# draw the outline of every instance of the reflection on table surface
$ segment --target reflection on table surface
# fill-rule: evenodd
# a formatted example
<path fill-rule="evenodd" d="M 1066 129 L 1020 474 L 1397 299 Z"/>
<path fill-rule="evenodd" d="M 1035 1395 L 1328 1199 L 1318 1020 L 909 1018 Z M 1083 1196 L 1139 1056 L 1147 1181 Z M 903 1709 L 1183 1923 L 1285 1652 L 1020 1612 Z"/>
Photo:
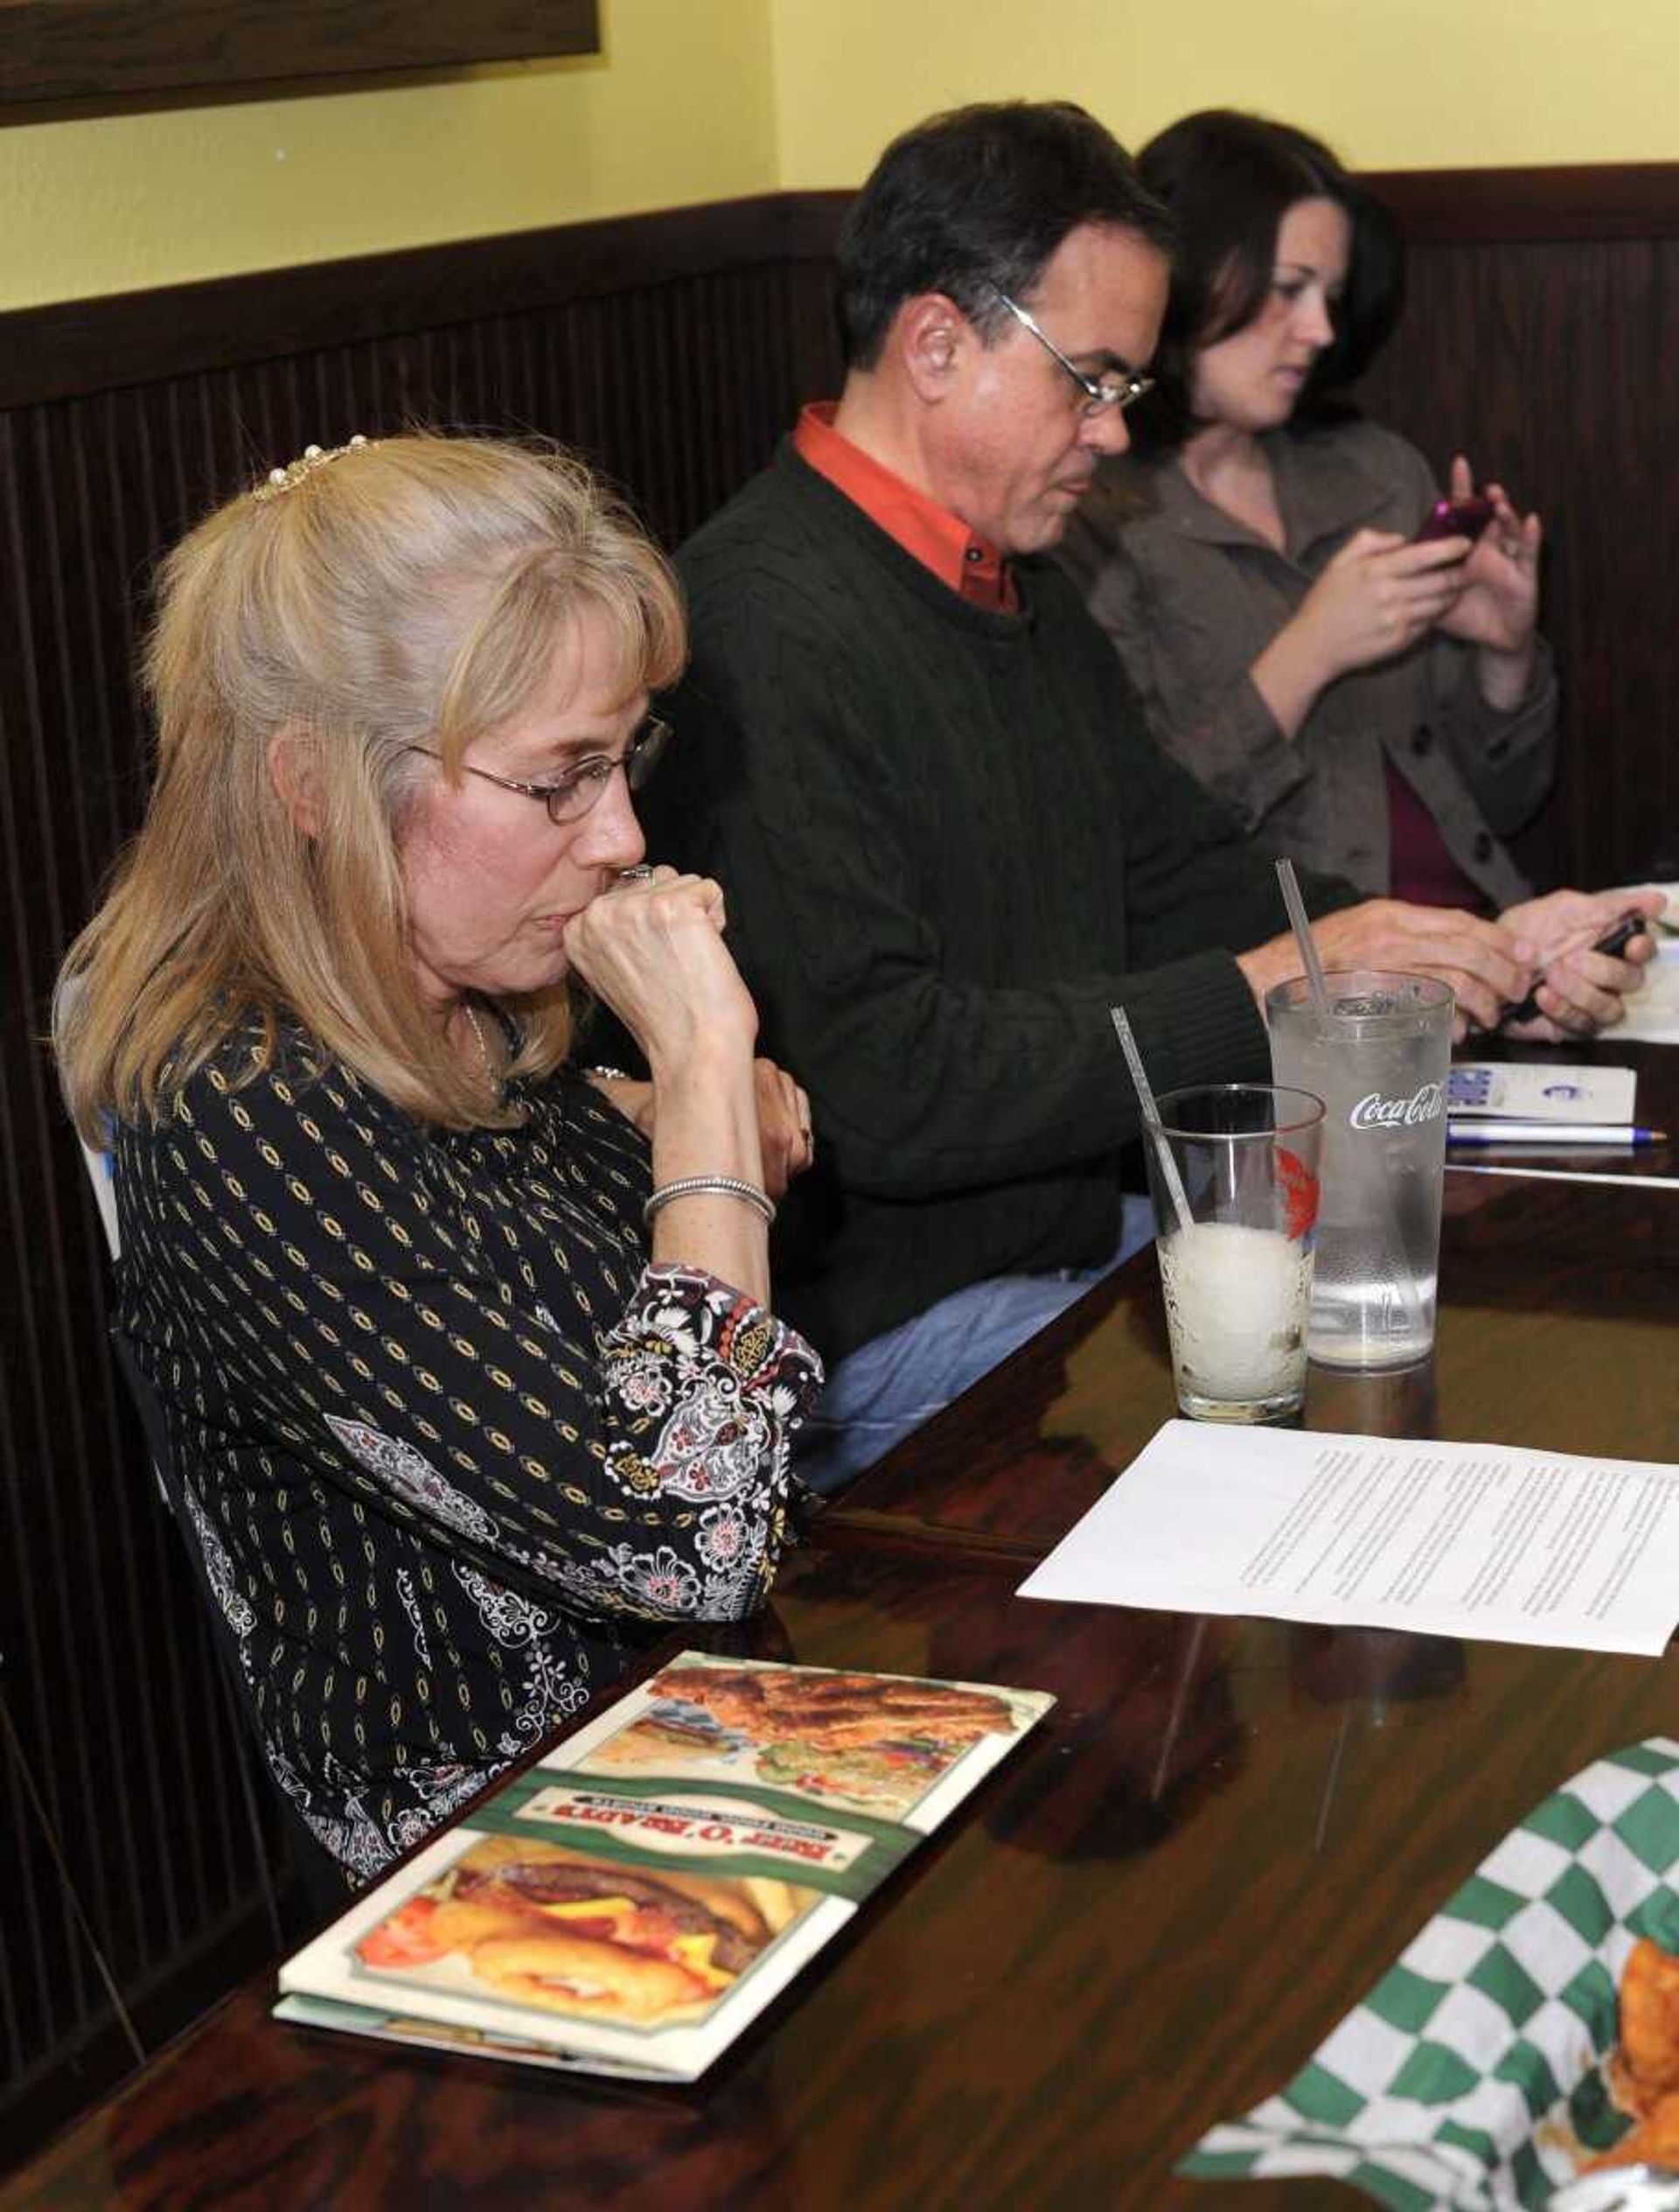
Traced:
<path fill-rule="evenodd" d="M 1316 1627 L 1033 1603 L 1013 1594 L 1019 1580 L 1174 1408 L 1153 1260 L 1144 1253 L 823 1516 L 746 1646 L 767 1657 L 1044 1687 L 1060 1700 L 1044 1724 L 698 2088 L 630 2089 L 282 2030 L 268 2019 L 271 1977 L 246 1987 L 0 2193 L 5 2206 L 357 2206 L 573 2202 L 735 2208 L 1341 2206 L 1359 2201 L 1333 2183 L 1186 2183 L 1169 2170 L 1205 2127 L 1278 2089 L 1501 1835 L 1566 1776 L 1609 1749 L 1675 1726 L 1679 1664 Z M 1315 1374 L 1305 1419 L 1311 1427 L 1492 1439 L 1630 1456 L 1678 1457 L 1679 1396 L 1667 1310 L 1679 1253 L 1679 1197 L 1480 1179 L 1446 1223 L 1439 1346 L 1428 1366 L 1383 1378 Z"/>
<path fill-rule="evenodd" d="M 1240 2193 L 1173 2181 L 1170 2163 L 1206 2127 L 1279 2086 L 1494 1842 L 1554 1784 L 1598 1753 L 1670 1725 L 1679 1669 L 1662 1664 L 1384 1635 L 1037 1604 L 1014 1596 L 1012 1573 L 860 1548 L 799 1556 L 778 1595 L 765 1640 L 795 1660 L 1010 1681 L 1053 1690 L 1060 1702 L 1035 1735 L 699 2089 L 651 2092 L 382 2050 L 273 2027 L 268 1983 L 245 1991 L 23 2179 L 7 2204 L 270 2204 L 277 2175 L 297 2203 L 434 2205 L 566 2199 L 686 2206 L 1331 2204 L 1349 2202 L 1326 2184 L 1242 2185 Z"/>

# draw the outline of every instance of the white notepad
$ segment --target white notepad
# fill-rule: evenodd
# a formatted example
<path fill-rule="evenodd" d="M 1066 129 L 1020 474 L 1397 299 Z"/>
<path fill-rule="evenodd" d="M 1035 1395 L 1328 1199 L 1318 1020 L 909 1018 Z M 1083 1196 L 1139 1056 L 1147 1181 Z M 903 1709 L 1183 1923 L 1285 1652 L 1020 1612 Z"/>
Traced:
<path fill-rule="evenodd" d="M 1634 1069 L 1620 1066 L 1522 1063 L 1459 1063 L 1449 1071 L 1446 1107 L 1451 1119 L 1509 1119 L 1585 1124 L 1631 1123 L 1634 1118 L 1636 1078 Z"/>

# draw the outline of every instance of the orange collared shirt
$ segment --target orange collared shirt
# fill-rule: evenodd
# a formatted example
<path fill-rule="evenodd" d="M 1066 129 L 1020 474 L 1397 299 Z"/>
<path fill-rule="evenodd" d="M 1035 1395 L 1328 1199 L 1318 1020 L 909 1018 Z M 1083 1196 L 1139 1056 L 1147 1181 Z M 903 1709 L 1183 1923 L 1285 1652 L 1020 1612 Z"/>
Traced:
<path fill-rule="evenodd" d="M 974 533 L 957 516 L 879 463 L 833 427 L 836 402 L 806 404 L 795 429 L 794 446 L 803 459 L 831 482 L 900 546 L 968 602 L 991 611 L 1014 613 L 1019 605 L 1013 580 L 1000 550 Z"/>

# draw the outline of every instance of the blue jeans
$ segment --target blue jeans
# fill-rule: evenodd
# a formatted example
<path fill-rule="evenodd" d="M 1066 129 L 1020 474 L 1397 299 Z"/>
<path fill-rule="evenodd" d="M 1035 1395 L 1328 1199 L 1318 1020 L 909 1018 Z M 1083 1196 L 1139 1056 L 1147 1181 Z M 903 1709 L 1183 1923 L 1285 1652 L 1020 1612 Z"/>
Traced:
<path fill-rule="evenodd" d="M 1146 1197 L 1124 1195 L 1119 1246 L 1105 1266 L 1085 1271 L 993 1278 L 970 1285 L 848 1355 L 832 1369 L 819 1406 L 795 1442 L 795 1469 L 808 1487 L 832 1497 L 1061 1313 L 1153 1235 L 1152 1211 Z"/>

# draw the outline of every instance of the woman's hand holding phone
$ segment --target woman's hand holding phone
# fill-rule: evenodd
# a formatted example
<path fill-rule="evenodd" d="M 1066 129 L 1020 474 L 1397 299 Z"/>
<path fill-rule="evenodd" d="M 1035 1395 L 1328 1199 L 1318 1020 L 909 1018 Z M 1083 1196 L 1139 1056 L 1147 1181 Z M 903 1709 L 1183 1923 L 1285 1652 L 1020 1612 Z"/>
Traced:
<path fill-rule="evenodd" d="M 1478 495 L 1460 499 L 1441 499 L 1437 501 L 1414 535 L 1413 542 L 1425 542 L 1461 536 L 1472 549 L 1494 518 L 1494 511 L 1491 500 Z"/>
<path fill-rule="evenodd" d="M 1522 702 L 1532 674 L 1537 609 L 1537 568 L 1543 533 L 1537 515 L 1519 516 L 1501 485 L 1491 483 L 1477 493 L 1467 457 L 1459 454 L 1451 464 L 1448 499 L 1439 502 L 1413 540 L 1368 528 L 1355 532 L 1327 563 L 1292 618 L 1252 666 L 1253 680 L 1286 736 L 1297 730 L 1323 689 L 1341 676 L 1406 651 L 1432 628 L 1479 646 L 1477 685 L 1488 704 L 1506 712 Z"/>
<path fill-rule="evenodd" d="M 1296 611 L 1251 666 L 1251 676 L 1285 736 L 1294 736 L 1321 693 L 1341 676 L 1406 651 L 1452 608 L 1463 589 L 1464 548 L 1457 539 L 1417 543 L 1391 532 L 1357 530 L 1327 562 Z"/>
<path fill-rule="evenodd" d="M 1439 625 L 1446 633 L 1485 649 L 1478 672 L 1483 695 L 1494 706 L 1513 708 L 1524 694 L 1531 670 L 1537 611 L 1538 566 L 1543 530 L 1537 514 L 1518 515 L 1501 485 L 1486 485 L 1482 495 L 1492 512 L 1463 563 L 1461 593 Z M 1474 497 L 1473 476 L 1466 456 L 1453 459 L 1449 496 L 1454 503 Z"/>
<path fill-rule="evenodd" d="M 1450 611 L 1461 593 L 1464 555 L 1454 540 L 1415 543 L 1390 533 L 1366 529 L 1356 532 L 1327 565 L 1294 618 L 1312 640 L 1325 671 L 1324 681 L 1404 652 Z"/>

